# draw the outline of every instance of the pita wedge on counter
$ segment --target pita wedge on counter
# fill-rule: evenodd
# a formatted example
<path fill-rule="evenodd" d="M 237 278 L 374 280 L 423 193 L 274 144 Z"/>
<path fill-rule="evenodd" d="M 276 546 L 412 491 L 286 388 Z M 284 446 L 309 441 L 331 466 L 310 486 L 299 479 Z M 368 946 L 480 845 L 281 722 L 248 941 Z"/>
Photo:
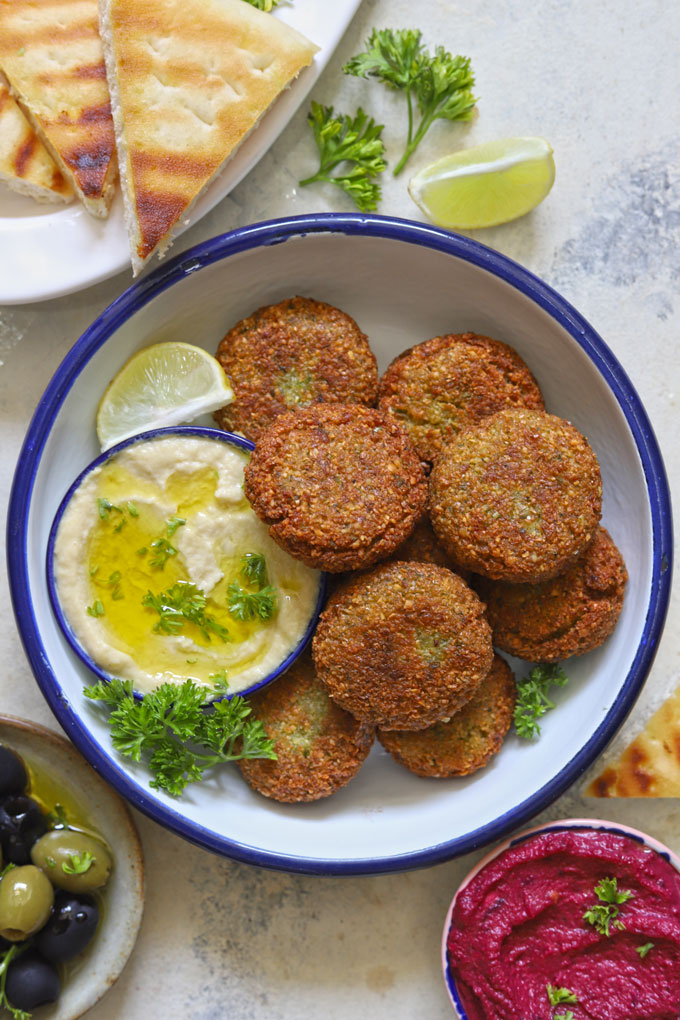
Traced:
<path fill-rule="evenodd" d="M 107 215 L 117 173 L 114 135 L 102 48 L 98 33 L 98 0 L 0 0 L 0 69 L 5 73 L 12 91 L 37 134 L 90 213 L 101 218 Z"/>
<path fill-rule="evenodd" d="M 16 191 L 42 202 L 68 202 L 74 198 L 73 190 L 40 141 L 12 96 L 7 84 L 0 74 L 0 180 Z"/>
<path fill-rule="evenodd" d="M 629 745 L 584 791 L 587 796 L 602 797 L 680 797 L 680 686 L 651 718 L 644 729 Z"/>
<path fill-rule="evenodd" d="M 134 274 L 153 253 L 162 254 L 198 196 L 214 178 L 280 92 L 311 62 L 317 47 L 284 23 L 241 0 L 100 0 L 101 26 L 116 134 L 120 172 Z"/>

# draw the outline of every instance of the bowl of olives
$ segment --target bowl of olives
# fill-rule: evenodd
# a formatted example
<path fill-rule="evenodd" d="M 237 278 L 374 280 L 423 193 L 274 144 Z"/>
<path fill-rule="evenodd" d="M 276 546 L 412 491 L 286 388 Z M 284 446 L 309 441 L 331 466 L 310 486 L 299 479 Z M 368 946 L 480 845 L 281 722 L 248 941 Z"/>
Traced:
<path fill-rule="evenodd" d="M 0 1014 L 23 1018 L 39 1007 L 41 1020 L 76 1020 L 104 994 L 121 972 L 133 948 L 141 920 L 143 905 L 143 860 L 138 836 L 128 808 L 66 740 L 49 730 L 22 720 L 0 716 Z"/>

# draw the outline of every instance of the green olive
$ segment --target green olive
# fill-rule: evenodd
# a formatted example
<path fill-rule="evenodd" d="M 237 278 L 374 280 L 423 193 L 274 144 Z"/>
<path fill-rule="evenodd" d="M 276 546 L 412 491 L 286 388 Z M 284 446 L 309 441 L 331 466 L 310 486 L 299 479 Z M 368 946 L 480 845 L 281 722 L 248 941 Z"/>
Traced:
<path fill-rule="evenodd" d="M 46 922 L 50 915 L 54 898 L 54 891 L 49 881 L 40 869 L 32 865 L 25 865 L 9 870 L 0 881 L 0 935 L 9 941 L 16 942 L 27 938 L 39 930 Z"/>
<path fill-rule="evenodd" d="M 84 833 L 70 829 L 59 829 L 48 832 L 35 842 L 31 850 L 31 859 L 49 878 L 53 885 L 72 892 L 86 892 L 104 886 L 108 880 L 112 866 L 112 856 L 107 846 L 102 842 Z"/>

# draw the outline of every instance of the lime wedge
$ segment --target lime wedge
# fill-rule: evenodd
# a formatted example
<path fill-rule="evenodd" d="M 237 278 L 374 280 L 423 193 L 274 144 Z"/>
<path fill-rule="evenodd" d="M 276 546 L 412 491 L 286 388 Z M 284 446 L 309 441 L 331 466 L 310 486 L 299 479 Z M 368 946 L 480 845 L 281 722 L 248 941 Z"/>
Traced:
<path fill-rule="evenodd" d="M 184 342 L 164 342 L 142 349 L 131 357 L 112 380 L 105 392 L 99 405 L 96 421 L 97 434 L 103 451 L 121 441 L 148 429 L 170 426 L 192 421 L 201 414 L 211 412 L 231 402 L 233 393 L 223 369 L 217 360 L 201 348 Z"/>
<path fill-rule="evenodd" d="M 547 196 L 554 182 L 555 170 L 552 147 L 543 139 L 536 136 L 498 140 L 450 154 L 424 168 L 412 178 L 409 184 L 409 193 L 428 218 L 437 225 L 449 228 L 475 229 L 505 223 L 529 212 Z"/>

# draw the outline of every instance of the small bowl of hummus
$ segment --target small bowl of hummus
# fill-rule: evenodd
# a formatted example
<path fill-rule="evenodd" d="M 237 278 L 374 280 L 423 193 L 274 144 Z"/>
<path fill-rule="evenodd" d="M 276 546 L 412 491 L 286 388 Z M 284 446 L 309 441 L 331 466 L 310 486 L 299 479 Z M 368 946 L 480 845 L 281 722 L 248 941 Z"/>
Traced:
<path fill-rule="evenodd" d="M 542 1020 L 630 1019 L 636 1017 L 675 1020 L 680 1013 L 680 859 L 667 847 L 641 831 L 616 823 L 594 819 L 569 819 L 534 828 L 507 840 L 480 861 L 459 887 L 447 914 L 442 941 L 442 965 L 448 993 L 458 1020 L 509 1020 L 532 1017 Z"/>
<path fill-rule="evenodd" d="M 59 507 L 50 532 L 47 554 L 48 591 L 56 618 L 73 651 L 101 679 L 119 678 L 131 682 L 136 695 L 143 695 L 166 683 L 180 684 L 189 679 L 206 688 L 206 700 L 251 692 L 280 676 L 303 650 L 313 631 L 324 598 L 324 576 L 292 558 L 275 544 L 243 495 L 243 473 L 253 445 L 239 436 L 203 427 L 177 427 L 144 433 L 118 444 L 89 464 L 71 485 Z"/>

